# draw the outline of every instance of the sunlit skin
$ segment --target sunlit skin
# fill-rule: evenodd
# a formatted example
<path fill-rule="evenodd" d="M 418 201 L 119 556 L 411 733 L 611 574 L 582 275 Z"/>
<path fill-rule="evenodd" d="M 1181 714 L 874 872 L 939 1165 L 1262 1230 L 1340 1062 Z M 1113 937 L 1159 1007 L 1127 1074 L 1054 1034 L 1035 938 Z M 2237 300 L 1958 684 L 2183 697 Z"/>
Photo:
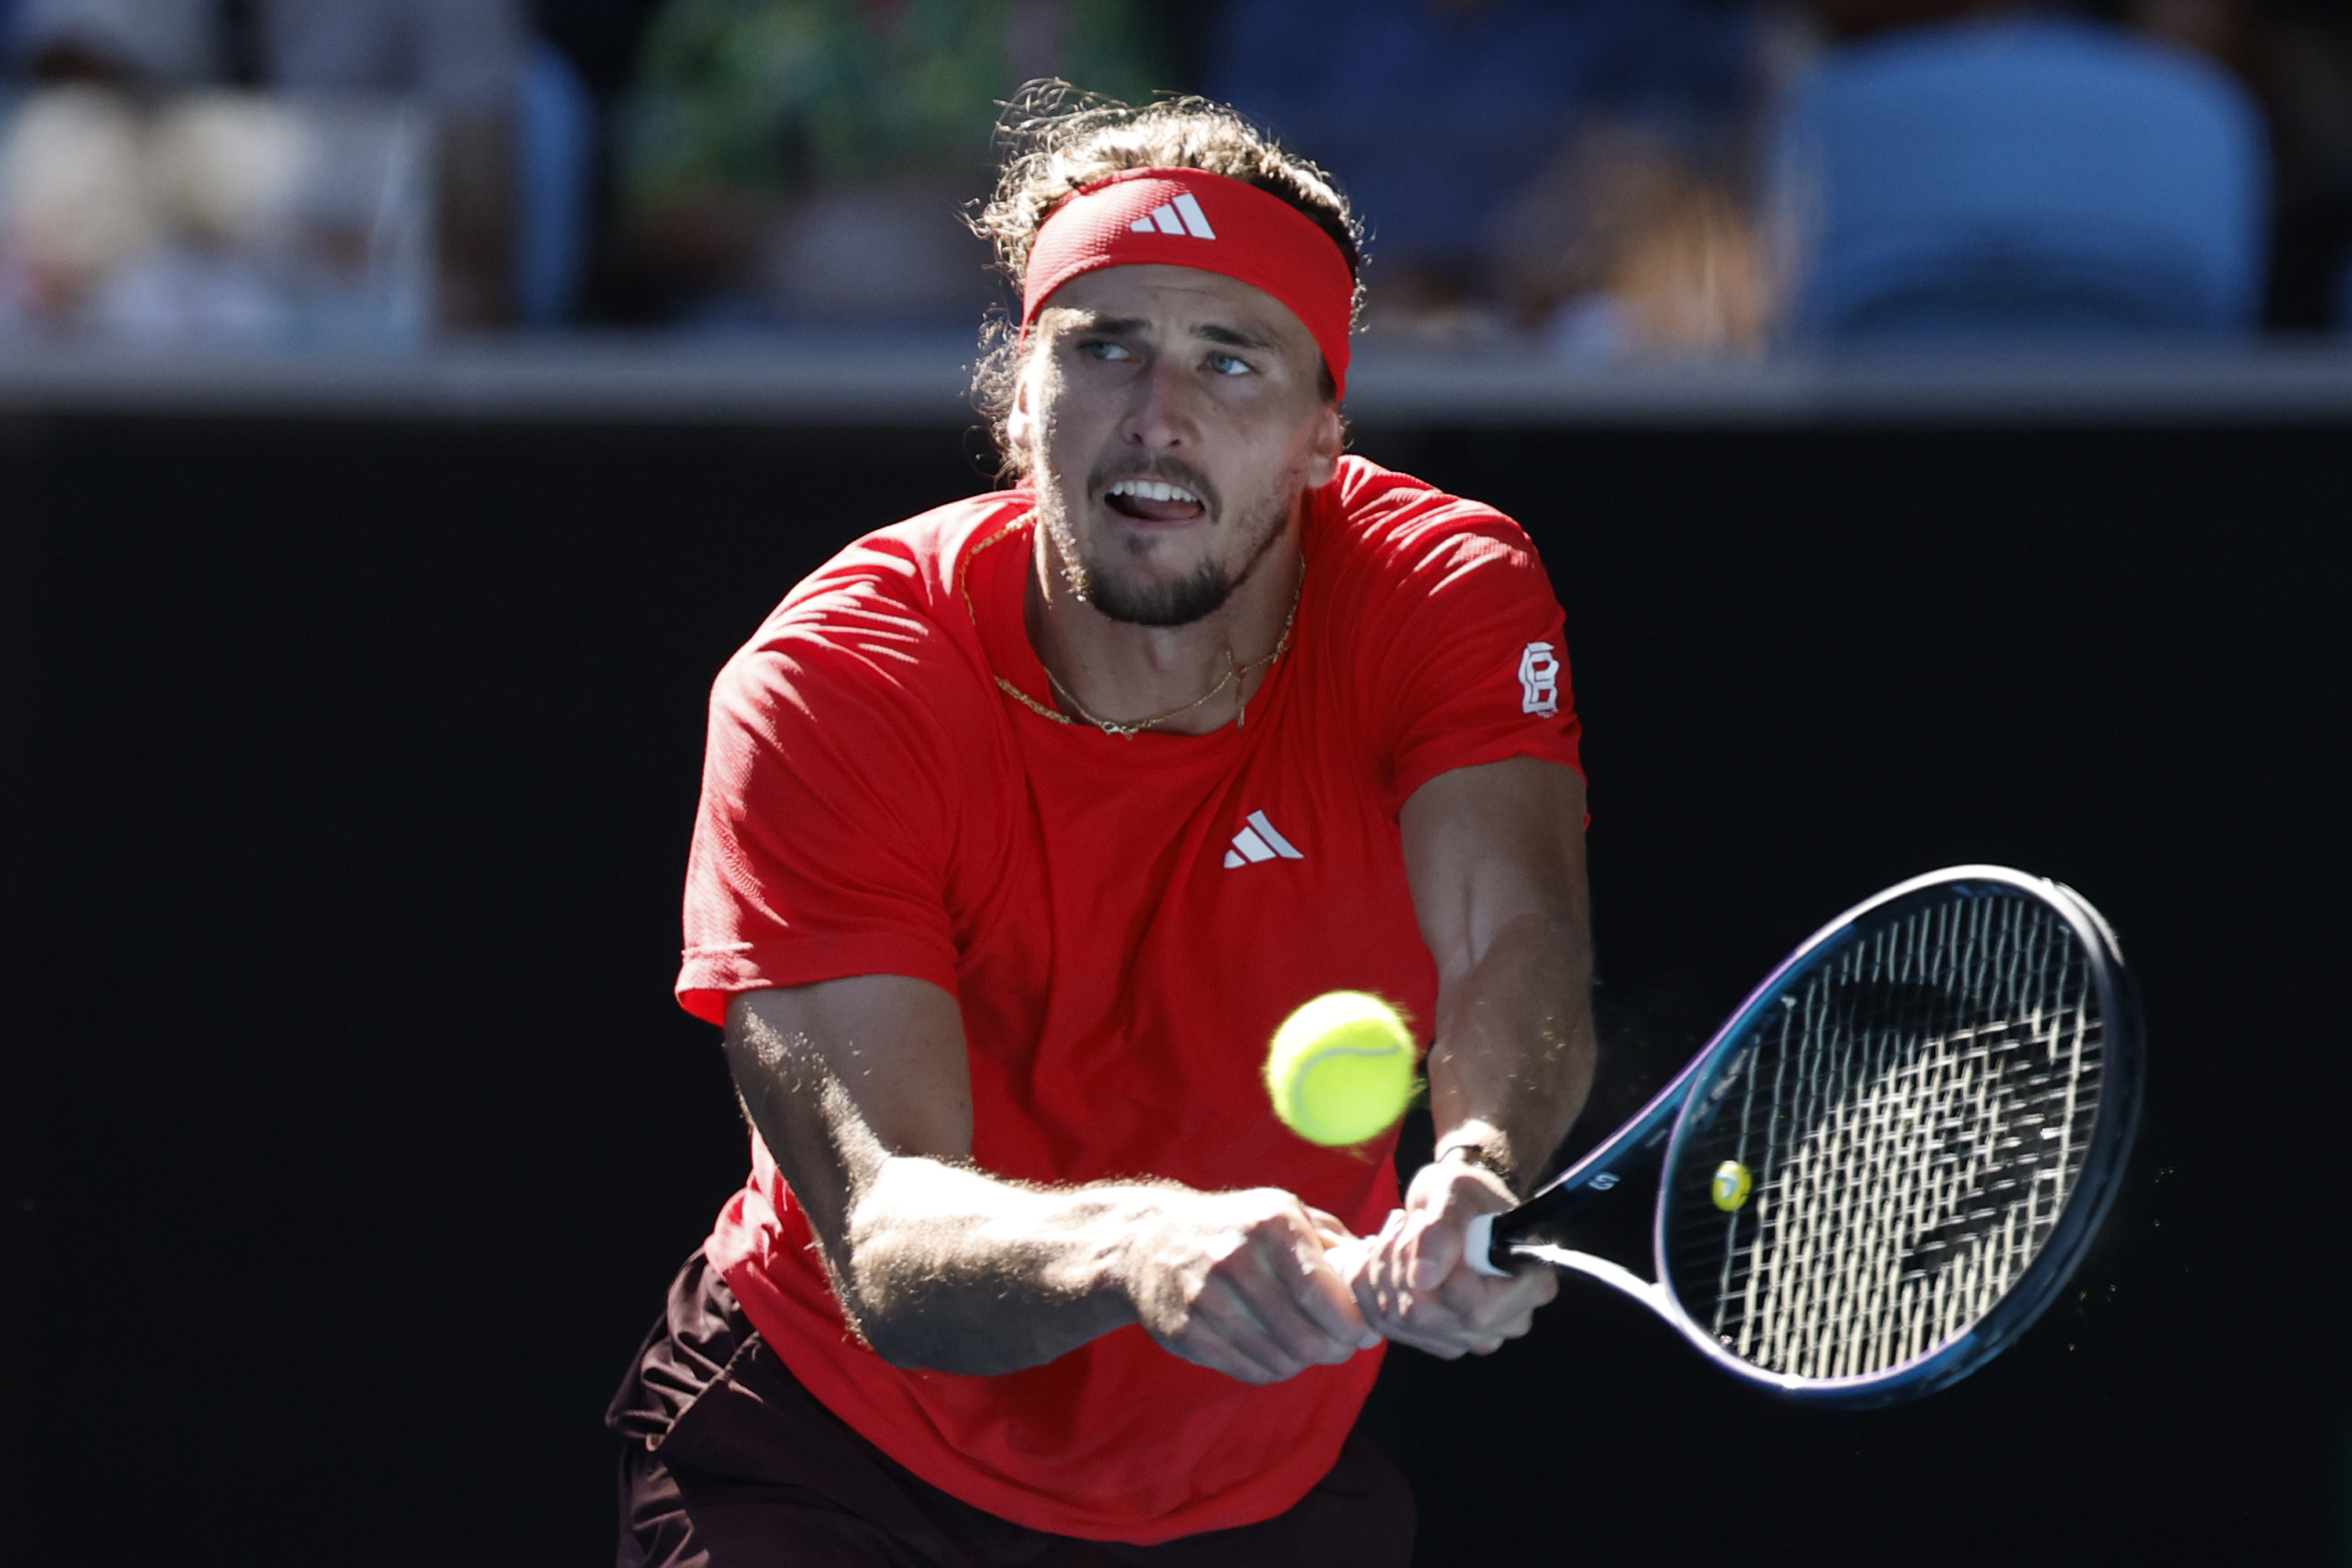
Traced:
<path fill-rule="evenodd" d="M 1337 408 L 1322 395 L 1320 351 L 1292 311 L 1256 288 L 1220 274 L 1152 264 L 1107 268 L 1071 280 L 1040 316 L 1008 424 L 1008 437 L 1029 463 L 1042 520 L 1026 609 L 1030 637 L 1047 667 L 1087 714 L 1126 723 L 1180 709 L 1276 646 L 1298 582 L 1300 509 L 1305 492 L 1333 479 L 1344 434 Z M 1165 732 L 1202 733 L 1230 722 L 1269 672 L 1264 671 L 1156 727 Z M 1135 609 L 1163 610 L 1204 582 L 1232 585 L 1222 605 L 1180 626 L 1136 625 Z M 1198 500 L 1160 500 L 1111 493 L 1121 480 L 1150 478 L 1188 489 Z"/>

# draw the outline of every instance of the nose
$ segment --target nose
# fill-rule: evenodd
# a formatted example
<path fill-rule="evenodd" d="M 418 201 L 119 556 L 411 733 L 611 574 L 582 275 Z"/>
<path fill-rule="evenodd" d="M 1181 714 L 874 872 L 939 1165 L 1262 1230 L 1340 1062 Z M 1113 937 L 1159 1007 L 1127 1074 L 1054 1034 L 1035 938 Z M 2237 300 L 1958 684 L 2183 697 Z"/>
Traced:
<path fill-rule="evenodd" d="M 1190 446 L 1196 432 L 1191 405 L 1193 390 L 1181 361 L 1174 356 L 1158 353 L 1133 384 L 1132 402 L 1119 431 L 1124 441 L 1157 451 L 1181 450 Z"/>

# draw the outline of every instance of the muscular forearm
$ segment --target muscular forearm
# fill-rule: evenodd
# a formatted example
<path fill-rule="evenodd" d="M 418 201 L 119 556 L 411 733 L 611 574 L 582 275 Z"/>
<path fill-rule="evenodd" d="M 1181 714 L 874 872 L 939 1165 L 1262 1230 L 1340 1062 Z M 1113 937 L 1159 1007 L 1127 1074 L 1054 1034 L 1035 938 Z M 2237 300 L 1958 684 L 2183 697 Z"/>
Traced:
<path fill-rule="evenodd" d="M 1591 1083 L 1594 1056 L 1586 940 L 1580 910 L 1566 903 L 1524 910 L 1496 922 L 1475 959 L 1446 976 L 1439 998 L 1439 1039 L 1428 1065 L 1437 1154 L 1408 1184 L 1403 1211 L 1382 1230 L 1354 1285 L 1359 1305 L 1379 1333 L 1441 1357 L 1489 1353 L 1530 1329 L 1532 1313 L 1558 1289 L 1552 1270 L 1535 1268 L 1504 1279 L 1488 1278 L 1465 1263 L 1467 1223 L 1528 1194 L 1580 1110 Z"/>
<path fill-rule="evenodd" d="M 1438 1039 L 1427 1064 L 1439 1152 L 1473 1146 L 1507 1171 L 1522 1196 L 1566 1134 L 1590 1092 L 1596 1046 L 1590 1005 L 1590 946 L 1580 919 L 1565 908 L 1558 912 L 1523 912 L 1499 927 L 1477 961 L 1445 988 L 1440 1001 Z"/>
<path fill-rule="evenodd" d="M 1538 908 L 1505 917 L 1491 930 L 1475 959 L 1445 977 L 1439 1000 L 1439 1041 L 1427 1064 L 1438 1153 L 1408 1184 L 1402 1211 L 1382 1229 L 1353 1284 L 1360 1310 L 1378 1332 L 1442 1358 L 1489 1353 L 1531 1328 L 1533 1312 L 1558 1289 L 1551 1269 L 1537 1268 L 1496 1279 L 1465 1263 L 1468 1223 L 1527 1195 L 1580 1109 L 1591 1081 L 1593 1056 L 1582 923 L 1571 910 Z"/>
<path fill-rule="evenodd" d="M 1436 1041 L 1427 1067 L 1439 1150 L 1476 1147 L 1523 1194 L 1564 1136 L 1583 1102 L 1593 1071 L 1590 945 L 1582 837 L 1583 787 L 1573 769 L 1529 757 L 1440 773 L 1411 796 L 1400 816 L 1417 915 L 1440 975 Z"/>
<path fill-rule="evenodd" d="M 836 1273 L 845 1305 L 877 1352 L 896 1364 L 975 1374 L 995 1374 L 1041 1363 L 1136 1319 L 1129 1259 L 1134 1239 L 1155 1224 L 1173 1194 L 1139 1185 L 1033 1189 L 929 1158 L 898 1157 L 884 1161 L 854 1203 Z"/>
<path fill-rule="evenodd" d="M 1249 1383 L 1278 1382 L 1313 1364 L 1343 1362 L 1370 1339 L 1326 1251 L 1347 1236 L 1336 1220 L 1273 1188 L 1209 1194 L 1169 1183 L 1034 1188 L 929 1158 L 888 1159 L 855 1205 L 835 1277 L 844 1300 L 877 1352 L 895 1363 L 987 1376 L 1043 1363 L 1114 1329 L 1139 1322 L 1170 1352 Z"/>
<path fill-rule="evenodd" d="M 877 1352 L 898 1364 L 989 1374 L 1039 1363 L 1136 1318 L 1130 1297 L 1120 1286 L 1118 1248 L 1151 1207 L 1149 1188 L 1111 1187 L 1042 1190 L 986 1176 L 950 1159 L 889 1148 L 867 1122 L 840 1076 L 805 1037 L 748 1016 L 730 1037 L 729 1053 L 745 1110 L 776 1160 L 819 1240 L 827 1271 L 845 1313 Z M 932 1141 L 968 1148 L 952 1118 Z"/>
<path fill-rule="evenodd" d="M 871 976 L 738 1005 L 731 1016 L 727 1048 L 745 1109 L 806 1214 L 842 1308 L 879 1354 L 898 1364 L 987 1376 L 1045 1363 L 1115 1328 L 1139 1322 L 1171 1352 L 1250 1383 L 1273 1382 L 1352 1355 L 1367 1331 L 1324 1247 L 1345 1234 L 1335 1220 L 1272 1188 L 1209 1194 L 1166 1183 L 1037 1188 L 970 1168 L 970 1113 L 960 1071 L 940 1070 L 960 1041 L 927 1055 L 919 1028 L 883 1060 L 870 1047 L 892 1021 L 940 1008 L 935 1026 L 952 1020 L 953 1001 L 920 983 Z M 929 1078 L 930 1092 L 894 1100 L 891 1091 Z"/>

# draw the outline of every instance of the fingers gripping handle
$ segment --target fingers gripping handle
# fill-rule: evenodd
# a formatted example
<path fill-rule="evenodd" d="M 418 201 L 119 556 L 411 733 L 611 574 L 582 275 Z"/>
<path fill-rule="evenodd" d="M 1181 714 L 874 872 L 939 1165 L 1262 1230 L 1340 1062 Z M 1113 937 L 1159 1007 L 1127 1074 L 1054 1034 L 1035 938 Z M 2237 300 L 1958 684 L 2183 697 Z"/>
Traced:
<path fill-rule="evenodd" d="M 1465 1252 L 1471 1267 L 1477 1272 L 1490 1277 L 1507 1278 L 1514 1272 L 1510 1268 L 1498 1266 L 1495 1258 L 1494 1225 L 1496 1215 L 1492 1212 L 1476 1215 L 1469 1221 L 1465 1232 Z"/>

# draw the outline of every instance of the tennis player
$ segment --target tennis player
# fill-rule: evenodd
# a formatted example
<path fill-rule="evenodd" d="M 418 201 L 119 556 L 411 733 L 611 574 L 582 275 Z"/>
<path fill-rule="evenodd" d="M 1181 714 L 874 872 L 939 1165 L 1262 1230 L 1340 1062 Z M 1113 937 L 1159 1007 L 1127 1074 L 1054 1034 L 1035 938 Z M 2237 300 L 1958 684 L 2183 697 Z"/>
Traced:
<path fill-rule="evenodd" d="M 1015 484 L 864 538 L 796 588 L 718 679 L 685 907 L 684 1006 L 723 1028 L 752 1138 L 751 1176 L 681 1275 L 610 1415 L 624 1438 L 622 1563 L 1403 1563 L 1413 1505 L 1397 1471 L 1352 1429 L 1391 1340 L 1444 1358 L 1496 1351 L 1555 1289 L 1549 1269 L 1496 1280 L 1465 1265 L 1464 1226 L 1523 1193 L 1570 1124 L 1591 1074 L 1580 775 L 1559 608 L 1524 532 L 1499 513 L 1342 453 L 1359 229 L 1330 182 L 1222 109 L 1191 99 L 1033 121 L 982 221 L 1023 293 L 1022 319 L 981 378 Z M 1271 1033 L 1300 1002 L 1348 987 L 1399 1003 L 1424 1037 L 1437 1152 L 1399 1198 L 1389 1139 L 1356 1151 L 1310 1146 L 1276 1121 L 1259 1074 Z"/>

